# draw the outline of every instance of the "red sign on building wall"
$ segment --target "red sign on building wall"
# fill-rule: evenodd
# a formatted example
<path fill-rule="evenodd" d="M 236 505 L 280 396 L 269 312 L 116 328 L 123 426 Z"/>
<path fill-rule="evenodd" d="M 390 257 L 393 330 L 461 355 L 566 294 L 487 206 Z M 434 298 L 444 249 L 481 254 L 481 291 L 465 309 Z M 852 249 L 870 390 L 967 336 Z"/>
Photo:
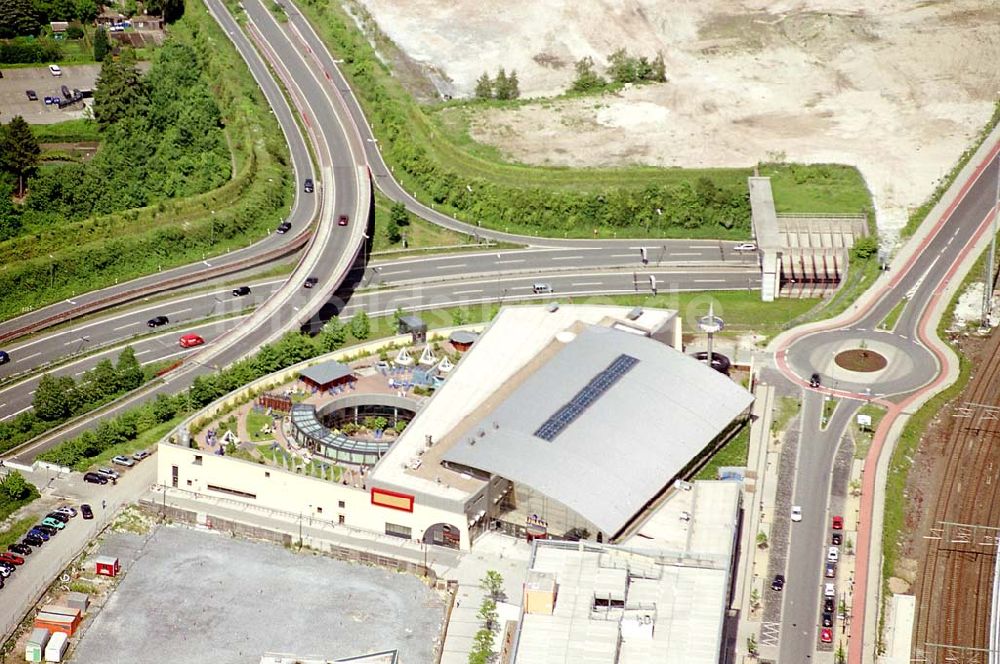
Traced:
<path fill-rule="evenodd" d="M 413 512 L 414 502 L 414 496 L 372 487 L 371 492 L 371 504 L 408 512 Z"/>

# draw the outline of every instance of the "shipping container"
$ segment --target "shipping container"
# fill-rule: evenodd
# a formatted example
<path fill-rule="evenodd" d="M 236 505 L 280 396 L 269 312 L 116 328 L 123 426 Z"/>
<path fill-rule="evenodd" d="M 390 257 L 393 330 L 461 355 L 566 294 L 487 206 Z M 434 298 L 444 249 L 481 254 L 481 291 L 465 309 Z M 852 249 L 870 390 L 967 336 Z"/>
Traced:
<path fill-rule="evenodd" d="M 45 648 L 45 662 L 61 662 L 63 656 L 68 648 L 68 636 L 64 633 L 59 632 L 52 635 L 52 636 Z"/>

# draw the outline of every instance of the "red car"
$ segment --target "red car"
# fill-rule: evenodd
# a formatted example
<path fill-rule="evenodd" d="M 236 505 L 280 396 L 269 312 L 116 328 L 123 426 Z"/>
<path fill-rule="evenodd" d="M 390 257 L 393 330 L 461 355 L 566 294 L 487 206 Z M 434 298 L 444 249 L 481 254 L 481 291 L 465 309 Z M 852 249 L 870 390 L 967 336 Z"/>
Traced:
<path fill-rule="evenodd" d="M 205 343 L 204 339 L 198 335 L 189 333 L 180 337 L 179 341 L 179 345 L 184 348 L 189 348 L 201 345 Z"/>
<path fill-rule="evenodd" d="M 16 565 L 23 565 L 25 561 L 23 557 L 9 552 L 0 553 L 0 562 L 5 562 L 10 563 Z"/>
<path fill-rule="evenodd" d="M 835 530 L 843 530 L 843 516 L 832 516 L 832 528 Z"/>
<path fill-rule="evenodd" d="M 820 636 L 822 643 L 828 643 L 826 644 L 832 643 L 832 636 L 833 636 L 831 628 L 822 628 Z"/>
<path fill-rule="evenodd" d="M 349 219 L 347 215 L 340 215 L 338 219 L 338 225 L 341 226 L 347 226 L 349 222 Z"/>

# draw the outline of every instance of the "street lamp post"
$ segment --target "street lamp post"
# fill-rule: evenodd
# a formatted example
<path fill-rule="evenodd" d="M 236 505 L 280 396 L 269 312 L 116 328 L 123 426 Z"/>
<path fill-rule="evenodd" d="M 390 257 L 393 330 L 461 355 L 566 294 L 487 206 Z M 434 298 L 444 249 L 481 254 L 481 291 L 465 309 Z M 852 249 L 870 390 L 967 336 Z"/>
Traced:
<path fill-rule="evenodd" d="M 51 261 L 50 264 L 50 291 L 54 286 L 54 274 L 55 268 L 54 259 L 55 261 L 54 255 L 50 253 L 49 257 Z"/>

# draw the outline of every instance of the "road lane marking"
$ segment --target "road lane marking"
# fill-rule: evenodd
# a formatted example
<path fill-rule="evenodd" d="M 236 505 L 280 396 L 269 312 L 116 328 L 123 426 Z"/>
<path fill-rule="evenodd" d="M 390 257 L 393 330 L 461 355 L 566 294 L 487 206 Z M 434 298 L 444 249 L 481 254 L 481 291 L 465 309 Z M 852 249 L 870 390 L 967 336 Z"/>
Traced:
<path fill-rule="evenodd" d="M 32 406 L 28 406 L 14 413 L 1 417 L 0 416 L 0 421 L 2 421 L 16 416 L 32 408 Z"/>
<path fill-rule="evenodd" d="M 138 352 L 133 353 L 137 356 L 145 354 L 151 352 L 152 349 L 148 349 Z"/>
<path fill-rule="evenodd" d="M 722 283 L 726 281 L 725 279 L 694 279 L 692 283 Z"/>
<path fill-rule="evenodd" d="M 712 249 L 716 250 L 719 249 L 719 245 L 709 245 L 705 246 L 692 246 L 688 248 L 695 249 Z"/>
<path fill-rule="evenodd" d="M 416 300 L 422 299 L 422 296 L 416 295 L 418 296 L 412 296 L 400 298 L 395 298 L 395 301 L 399 302 L 403 301 Z"/>
<path fill-rule="evenodd" d="M 527 261 L 524 259 L 516 259 L 514 260 L 497 260 L 494 262 L 498 264 L 517 263 L 522 263 Z"/>
<path fill-rule="evenodd" d="M 703 254 L 700 252 L 688 252 L 686 253 L 673 253 L 667 254 L 670 256 L 700 256 Z"/>
<path fill-rule="evenodd" d="M 127 328 L 132 327 L 137 323 L 133 322 L 128 324 L 114 328 L 113 327 L 113 331 L 119 331 Z"/>
<path fill-rule="evenodd" d="M 458 295 L 474 293 L 478 293 L 485 292 L 481 289 L 475 289 L 471 290 L 454 291 L 453 295 Z"/>
<path fill-rule="evenodd" d="M 34 354 L 20 358 L 15 362 L 18 362 L 25 361 L 41 355 L 43 353 L 39 352 Z"/>
<path fill-rule="evenodd" d="M 598 286 L 603 285 L 603 282 L 582 282 L 580 283 L 571 283 L 571 287 L 588 286 Z"/>
<path fill-rule="evenodd" d="M 454 264 L 448 265 L 436 266 L 436 269 L 449 269 L 461 267 L 465 267 L 466 266 L 465 262 L 460 264 Z"/>
<path fill-rule="evenodd" d="M 172 316 L 192 311 L 192 308 L 185 308 L 187 309 L 180 310 L 166 314 L 168 316 Z"/>
<path fill-rule="evenodd" d="M 558 256 L 557 257 L 553 257 L 550 259 L 554 261 L 561 260 L 582 260 L 583 256 Z"/>
<path fill-rule="evenodd" d="M 630 253 L 626 254 L 610 254 L 609 257 L 614 258 L 628 257 L 632 258 L 636 257 L 636 253 Z"/>
<path fill-rule="evenodd" d="M 411 272 L 411 270 L 404 270 L 388 271 L 380 269 L 379 268 L 378 273 L 383 276 L 398 274 L 407 274 Z"/>

